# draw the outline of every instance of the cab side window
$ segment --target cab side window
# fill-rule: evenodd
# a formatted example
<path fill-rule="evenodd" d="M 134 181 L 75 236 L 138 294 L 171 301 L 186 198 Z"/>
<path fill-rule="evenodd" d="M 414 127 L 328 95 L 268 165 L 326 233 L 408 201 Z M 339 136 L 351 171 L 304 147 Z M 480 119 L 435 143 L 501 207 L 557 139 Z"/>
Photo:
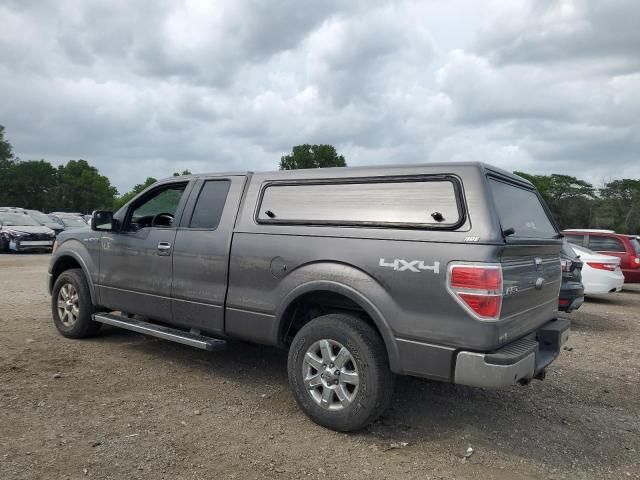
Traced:
<path fill-rule="evenodd" d="M 174 218 L 187 184 L 186 183 L 172 184 L 165 187 L 161 187 L 151 192 L 133 205 L 127 222 L 126 229 L 130 231 L 136 231 L 146 227 L 163 228 L 170 228 L 174 226 Z"/>
<path fill-rule="evenodd" d="M 189 228 L 200 229 L 207 229 L 212 230 L 217 228 L 222 214 L 227 196 L 230 186 L 230 180 L 213 180 L 205 182 L 198 196 L 189 224 Z"/>

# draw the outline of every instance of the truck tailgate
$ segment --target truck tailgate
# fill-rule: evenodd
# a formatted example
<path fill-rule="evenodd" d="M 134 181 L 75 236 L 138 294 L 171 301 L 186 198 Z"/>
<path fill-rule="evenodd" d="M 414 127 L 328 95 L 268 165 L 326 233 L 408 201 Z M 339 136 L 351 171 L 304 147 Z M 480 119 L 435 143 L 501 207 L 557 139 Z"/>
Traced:
<path fill-rule="evenodd" d="M 559 253 L 560 246 L 557 242 L 546 245 L 505 245 L 501 258 L 503 274 L 503 289 L 504 293 L 499 334 L 499 341 L 501 345 L 517 338 L 537 328 L 557 315 L 558 297 L 561 284 L 561 269 Z"/>

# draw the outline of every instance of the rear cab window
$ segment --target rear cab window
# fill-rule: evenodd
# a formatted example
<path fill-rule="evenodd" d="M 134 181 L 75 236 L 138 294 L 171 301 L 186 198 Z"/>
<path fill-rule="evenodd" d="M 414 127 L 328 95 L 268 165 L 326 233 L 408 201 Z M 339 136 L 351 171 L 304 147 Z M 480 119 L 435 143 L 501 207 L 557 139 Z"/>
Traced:
<path fill-rule="evenodd" d="M 558 231 L 546 212 L 541 200 L 536 191 L 524 188 L 493 177 L 488 177 L 489 186 L 493 197 L 502 229 L 506 230 L 512 228 L 515 232 L 507 238 L 552 239 L 557 237 Z"/>
<path fill-rule="evenodd" d="M 418 178 L 343 180 L 316 182 L 285 183 L 275 182 L 265 185 L 256 218 L 259 223 L 280 223 L 291 224 L 356 226 L 360 225 L 387 226 L 405 228 L 456 228 L 464 219 L 457 181 L 452 178 L 438 177 L 434 178 L 416 177 Z"/>
<path fill-rule="evenodd" d="M 630 242 L 634 251 L 635 255 L 640 256 L 640 241 L 637 239 L 639 238 L 632 238 L 631 237 Z"/>

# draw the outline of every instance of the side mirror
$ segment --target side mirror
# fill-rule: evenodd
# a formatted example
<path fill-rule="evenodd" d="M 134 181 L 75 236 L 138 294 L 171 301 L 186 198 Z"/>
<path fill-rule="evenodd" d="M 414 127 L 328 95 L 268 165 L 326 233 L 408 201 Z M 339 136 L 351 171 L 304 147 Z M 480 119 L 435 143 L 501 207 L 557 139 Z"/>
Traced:
<path fill-rule="evenodd" d="M 97 231 L 109 231 L 113 230 L 114 223 L 113 218 L 113 212 L 109 211 L 94 211 L 92 215 L 91 222 L 91 229 Z"/>

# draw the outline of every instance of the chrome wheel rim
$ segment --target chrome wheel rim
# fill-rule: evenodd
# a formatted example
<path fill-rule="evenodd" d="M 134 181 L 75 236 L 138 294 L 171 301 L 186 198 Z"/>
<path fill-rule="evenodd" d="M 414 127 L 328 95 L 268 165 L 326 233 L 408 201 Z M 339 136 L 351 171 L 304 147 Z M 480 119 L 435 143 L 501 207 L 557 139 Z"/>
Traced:
<path fill-rule="evenodd" d="M 60 289 L 58 294 L 57 303 L 58 314 L 61 322 L 64 326 L 69 327 L 73 326 L 77 320 L 79 315 L 79 300 L 78 293 L 75 288 L 71 283 L 65 283 Z"/>
<path fill-rule="evenodd" d="M 328 339 L 322 339 L 311 345 L 305 354 L 302 369 L 305 386 L 313 401 L 322 408 L 328 410 L 341 410 L 347 407 L 355 400 L 359 386 L 359 376 L 357 364 L 348 349 L 338 342 Z"/>

